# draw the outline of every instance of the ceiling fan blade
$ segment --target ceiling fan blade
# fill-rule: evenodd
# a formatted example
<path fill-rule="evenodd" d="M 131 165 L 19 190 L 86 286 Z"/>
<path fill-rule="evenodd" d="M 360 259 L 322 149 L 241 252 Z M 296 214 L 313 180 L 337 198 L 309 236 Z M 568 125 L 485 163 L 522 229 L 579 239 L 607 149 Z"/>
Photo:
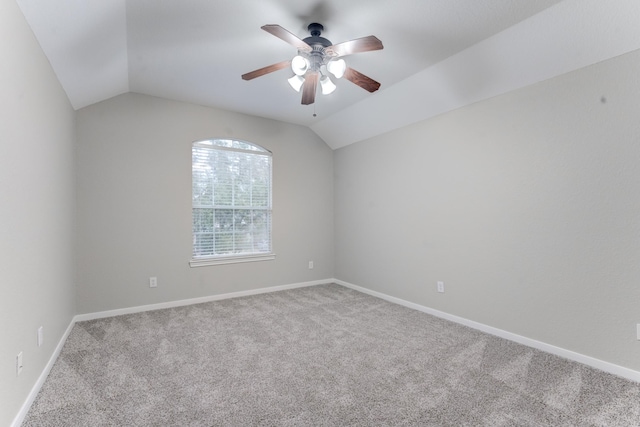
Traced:
<path fill-rule="evenodd" d="M 260 28 L 292 45 L 302 51 L 309 52 L 313 49 L 308 44 L 298 37 L 292 33 L 285 29 L 279 25 L 265 25 Z"/>
<path fill-rule="evenodd" d="M 357 71 L 347 66 L 345 73 L 343 77 L 355 84 L 370 92 L 374 92 L 378 90 L 380 86 L 380 83 Z"/>
<path fill-rule="evenodd" d="M 344 42 L 333 45 L 326 48 L 326 54 L 332 56 L 344 56 L 356 53 L 379 50 L 383 49 L 383 43 L 376 37 L 372 35 L 369 36 Z"/>
<path fill-rule="evenodd" d="M 243 80 L 250 80 L 264 75 L 288 67 L 292 61 L 287 60 L 258 69 L 248 73 L 243 74 L 242 77 Z"/>
<path fill-rule="evenodd" d="M 307 72 L 305 76 L 305 81 L 302 88 L 302 99 L 301 104 L 306 105 L 314 104 L 316 92 L 318 79 L 318 72 Z"/>

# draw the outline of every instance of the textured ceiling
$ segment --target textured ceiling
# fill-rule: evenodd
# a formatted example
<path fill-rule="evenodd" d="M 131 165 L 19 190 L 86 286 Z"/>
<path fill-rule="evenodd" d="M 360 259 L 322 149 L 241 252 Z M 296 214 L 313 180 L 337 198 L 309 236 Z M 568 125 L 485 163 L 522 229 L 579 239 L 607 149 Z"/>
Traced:
<path fill-rule="evenodd" d="M 310 127 L 333 148 L 337 148 L 431 116 L 639 48 L 640 1 L 632 0 L 605 2 L 598 0 L 399 0 L 392 2 L 385 0 L 237 0 L 231 1 L 213 0 L 17 0 L 73 105 L 77 109 L 129 91 L 225 109 Z M 241 74 L 290 58 L 296 54 L 296 49 L 259 28 L 264 24 L 279 24 L 301 38 L 308 36 L 306 26 L 313 21 L 326 26 L 322 35 L 335 43 L 375 34 L 384 43 L 384 50 L 346 56 L 348 65 L 382 83 L 381 89 L 373 95 L 344 79 L 335 82 L 339 88 L 329 96 L 317 95 L 315 105 L 301 106 L 300 95 L 288 87 L 289 68 L 249 81 L 242 81 Z"/>

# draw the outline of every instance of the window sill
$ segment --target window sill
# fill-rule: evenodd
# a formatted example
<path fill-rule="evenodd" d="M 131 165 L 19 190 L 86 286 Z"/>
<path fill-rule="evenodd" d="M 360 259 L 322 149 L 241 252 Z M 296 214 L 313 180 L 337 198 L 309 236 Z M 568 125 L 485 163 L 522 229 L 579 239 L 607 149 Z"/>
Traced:
<path fill-rule="evenodd" d="M 268 254 L 246 255 L 235 256 L 215 257 L 210 257 L 194 258 L 189 261 L 190 267 L 198 267 L 220 265 L 240 263 L 274 260 L 276 256 L 275 253 L 266 253 Z"/>

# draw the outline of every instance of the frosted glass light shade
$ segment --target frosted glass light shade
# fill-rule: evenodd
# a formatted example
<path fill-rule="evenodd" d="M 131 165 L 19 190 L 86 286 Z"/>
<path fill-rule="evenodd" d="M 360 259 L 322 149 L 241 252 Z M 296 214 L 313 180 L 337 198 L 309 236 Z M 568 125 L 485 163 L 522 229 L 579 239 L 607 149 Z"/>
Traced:
<path fill-rule="evenodd" d="M 344 74 L 346 69 L 346 64 L 344 60 L 345 59 L 339 59 L 337 60 L 333 60 L 327 63 L 327 70 L 337 78 L 341 78 Z"/>
<path fill-rule="evenodd" d="M 288 79 L 288 81 L 292 88 L 298 92 L 299 92 L 301 88 L 304 83 L 305 79 L 299 75 L 294 75 L 294 76 Z"/>
<path fill-rule="evenodd" d="M 291 63 L 291 67 L 293 71 L 296 75 L 301 76 L 305 74 L 309 67 L 309 61 L 305 58 L 302 56 L 298 55 L 293 58 Z"/>
<path fill-rule="evenodd" d="M 320 80 L 321 87 L 322 93 L 323 95 L 327 95 L 331 93 L 336 89 L 336 85 L 330 80 L 328 76 L 323 76 Z"/>

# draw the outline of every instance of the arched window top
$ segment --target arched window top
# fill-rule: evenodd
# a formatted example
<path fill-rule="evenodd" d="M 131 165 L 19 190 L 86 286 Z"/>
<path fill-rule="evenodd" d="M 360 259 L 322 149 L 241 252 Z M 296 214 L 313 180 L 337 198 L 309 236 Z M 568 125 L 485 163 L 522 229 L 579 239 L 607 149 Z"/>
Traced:
<path fill-rule="evenodd" d="M 271 155 L 270 151 L 256 144 L 244 141 L 236 140 L 232 139 L 212 138 L 214 139 L 209 139 L 195 142 L 194 145 L 197 145 L 209 148 L 223 148 L 241 151 L 257 152 L 266 154 L 267 155 Z"/>

